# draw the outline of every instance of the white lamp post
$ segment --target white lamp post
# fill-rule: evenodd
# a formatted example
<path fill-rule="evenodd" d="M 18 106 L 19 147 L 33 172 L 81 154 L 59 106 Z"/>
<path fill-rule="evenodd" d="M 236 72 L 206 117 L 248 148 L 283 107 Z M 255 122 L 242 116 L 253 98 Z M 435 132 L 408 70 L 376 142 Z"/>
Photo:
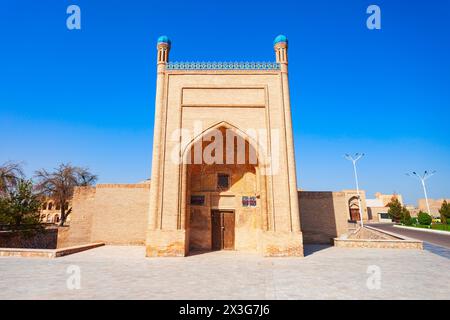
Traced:
<path fill-rule="evenodd" d="M 422 176 L 416 173 L 417 172 L 412 172 L 412 174 L 407 173 L 406 175 L 417 179 L 421 182 L 423 189 L 425 197 L 428 213 L 431 217 L 432 216 L 430 208 L 428 199 L 426 186 L 425 181 L 436 173 L 436 171 L 432 171 L 432 172 L 425 171 L 423 175 Z"/>
<path fill-rule="evenodd" d="M 355 156 L 351 156 L 348 154 L 345 155 L 345 158 L 353 163 L 354 172 L 358 199 L 359 207 L 360 219 L 361 227 L 363 227 L 363 214 L 361 200 L 359 189 L 358 174 L 357 176 L 356 162 L 364 156 L 364 153 L 361 154 L 357 153 L 356 152 Z"/>

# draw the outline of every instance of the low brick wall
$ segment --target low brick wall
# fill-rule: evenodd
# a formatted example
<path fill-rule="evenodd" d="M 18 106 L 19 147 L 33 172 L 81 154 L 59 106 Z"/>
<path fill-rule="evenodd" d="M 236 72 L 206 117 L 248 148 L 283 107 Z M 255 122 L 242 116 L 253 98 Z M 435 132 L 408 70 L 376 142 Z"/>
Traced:
<path fill-rule="evenodd" d="M 98 247 L 104 245 L 104 243 L 94 243 L 90 244 L 82 245 L 72 247 L 56 249 L 33 249 L 11 248 L 0 248 L 0 256 L 9 257 L 39 258 L 55 258 L 64 256 L 80 252 Z"/>
<path fill-rule="evenodd" d="M 58 232 L 58 228 L 52 228 L 39 231 L 23 230 L 25 231 L 0 231 L 0 247 L 5 248 L 18 248 L 41 249 L 57 249 Z"/>
<path fill-rule="evenodd" d="M 423 242 L 417 240 L 411 239 L 370 227 L 365 226 L 347 235 L 334 239 L 334 246 L 348 248 L 366 248 L 411 249 L 423 250 Z"/>
<path fill-rule="evenodd" d="M 350 239 L 367 240 L 403 240 L 403 238 L 398 236 L 395 236 L 389 233 L 383 232 L 377 229 L 375 229 L 365 226 L 364 228 L 360 228 L 351 233 L 349 236 Z"/>
<path fill-rule="evenodd" d="M 54 249 L 68 247 L 66 239 L 71 228 L 66 226 L 64 227 L 53 227 L 38 231 L 0 231 L 0 248 L 12 248 L 35 249 Z"/>
<path fill-rule="evenodd" d="M 384 248 L 393 249 L 414 249 L 423 250 L 423 243 L 419 241 L 409 240 L 372 240 L 350 239 L 337 239 L 337 237 L 334 241 L 334 246 L 338 247 L 351 248 L 381 248 L 386 249 Z"/>

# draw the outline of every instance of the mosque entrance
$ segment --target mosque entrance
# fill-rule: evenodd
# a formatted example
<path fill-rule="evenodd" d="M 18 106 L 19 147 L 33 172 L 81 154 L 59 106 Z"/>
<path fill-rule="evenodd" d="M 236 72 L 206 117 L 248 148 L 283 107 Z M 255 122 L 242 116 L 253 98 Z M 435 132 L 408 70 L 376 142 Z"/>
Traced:
<path fill-rule="evenodd" d="M 170 40 L 165 36 L 158 39 L 157 79 L 151 189 L 149 200 L 150 208 L 146 240 L 146 256 L 187 256 L 190 251 L 231 250 L 260 253 L 265 256 L 303 256 L 301 228 L 300 224 L 288 76 L 287 39 L 281 35 L 273 42 L 277 61 L 266 63 L 185 63 L 169 62 Z"/>
<path fill-rule="evenodd" d="M 235 234 L 235 216 L 234 211 L 214 210 L 211 211 L 212 229 L 212 250 L 234 250 L 235 248 L 234 244 Z"/>

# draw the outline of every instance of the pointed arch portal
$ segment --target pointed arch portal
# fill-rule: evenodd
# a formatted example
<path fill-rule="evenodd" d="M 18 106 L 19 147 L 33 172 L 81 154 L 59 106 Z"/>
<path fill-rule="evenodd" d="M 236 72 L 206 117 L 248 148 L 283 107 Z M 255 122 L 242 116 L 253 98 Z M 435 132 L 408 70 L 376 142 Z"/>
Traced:
<path fill-rule="evenodd" d="M 167 37 L 161 37 L 157 45 L 157 75 L 151 182 L 146 248 L 146 256 L 184 256 L 193 250 L 229 249 L 258 252 L 265 256 L 303 256 L 303 247 L 299 212 L 288 76 L 288 61 L 287 38 L 279 35 L 273 43 L 276 61 L 272 63 L 184 63 L 168 62 L 172 44 Z M 186 129 L 195 131 L 198 123 L 202 129 L 191 136 L 182 134 Z M 255 136 L 249 132 L 253 129 L 258 132 Z M 258 133 L 264 132 L 262 142 Z"/>
<path fill-rule="evenodd" d="M 203 131 L 187 145 L 183 152 L 183 160 L 181 174 L 181 200 L 178 228 L 188 232 L 189 250 L 216 250 L 220 249 L 257 250 L 257 234 L 262 230 L 267 230 L 269 222 L 267 199 L 267 180 L 265 175 L 261 175 L 262 152 L 256 141 L 234 126 L 226 122 L 221 122 Z"/>

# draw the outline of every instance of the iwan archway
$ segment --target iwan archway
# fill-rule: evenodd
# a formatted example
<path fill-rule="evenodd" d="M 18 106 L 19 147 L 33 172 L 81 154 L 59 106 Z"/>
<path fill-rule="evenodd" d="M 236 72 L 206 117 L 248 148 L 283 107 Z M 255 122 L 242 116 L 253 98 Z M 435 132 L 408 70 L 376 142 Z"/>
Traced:
<path fill-rule="evenodd" d="M 184 151 L 182 175 L 182 197 L 184 211 L 181 215 L 182 228 L 187 229 L 189 244 L 189 251 L 196 250 L 225 250 L 258 251 L 258 239 L 262 230 L 268 230 L 271 209 L 268 205 L 267 196 L 267 181 L 262 164 L 264 155 L 257 143 L 241 130 L 225 122 L 221 122 L 205 131 L 188 145 Z"/>
<path fill-rule="evenodd" d="M 226 249 L 258 252 L 266 256 L 303 256 L 303 250 L 299 219 L 298 200 L 287 70 L 287 39 L 283 36 L 276 37 L 274 44 L 277 62 L 259 63 L 180 63 L 168 61 L 171 44 L 168 38 L 163 36 L 158 41 L 158 67 L 149 216 L 146 244 L 146 256 L 186 256 L 192 250 Z M 218 145 L 215 135 L 220 134 L 224 137 Z M 231 161 L 227 157 L 232 148 L 235 152 Z M 245 152 L 238 151 L 243 144 Z M 233 138 L 227 137 L 227 133 L 232 134 Z"/>

